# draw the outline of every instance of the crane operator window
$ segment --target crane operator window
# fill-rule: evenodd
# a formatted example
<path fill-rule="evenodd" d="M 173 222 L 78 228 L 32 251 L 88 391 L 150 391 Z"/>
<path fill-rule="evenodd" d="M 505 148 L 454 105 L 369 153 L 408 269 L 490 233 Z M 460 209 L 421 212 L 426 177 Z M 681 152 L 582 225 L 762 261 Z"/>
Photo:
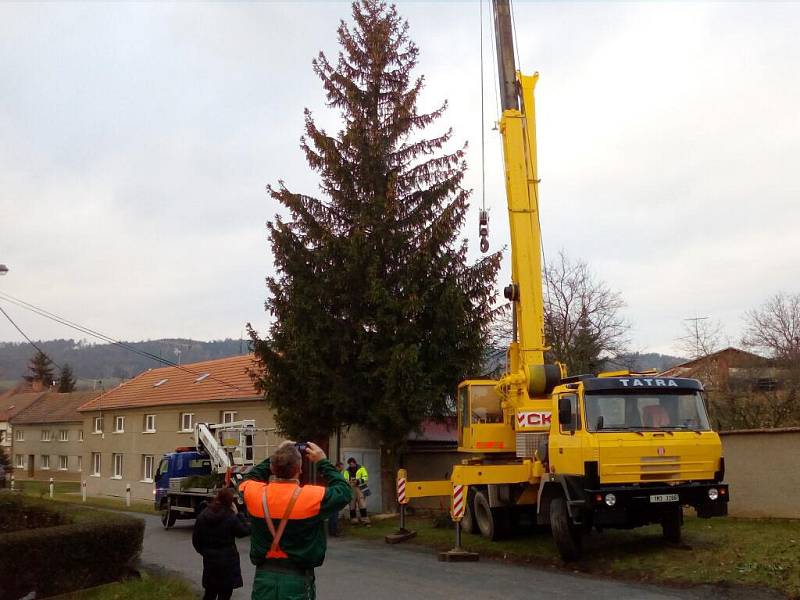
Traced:
<path fill-rule="evenodd" d="M 501 400 L 496 393 L 493 385 L 474 385 L 470 387 L 471 413 L 472 424 L 503 423 L 503 413 L 501 405 Z"/>

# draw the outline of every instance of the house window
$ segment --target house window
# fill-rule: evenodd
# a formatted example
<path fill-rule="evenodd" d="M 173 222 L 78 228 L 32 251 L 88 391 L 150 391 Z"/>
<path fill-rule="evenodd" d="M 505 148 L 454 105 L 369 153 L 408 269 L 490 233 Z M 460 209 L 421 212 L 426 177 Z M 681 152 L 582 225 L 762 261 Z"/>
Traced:
<path fill-rule="evenodd" d="M 6 431 L 4 430 L 0 430 L 0 444 L 1 444 L 5 441 L 5 437 Z"/>
<path fill-rule="evenodd" d="M 101 453 L 92 453 L 92 476 L 100 476 L 101 472 Z"/>
<path fill-rule="evenodd" d="M 82 470 L 82 458 L 84 458 L 80 455 L 76 457 L 77 459 L 77 471 L 81 472 Z"/>
<path fill-rule="evenodd" d="M 84 440 L 84 434 L 83 430 L 79 430 L 78 433 L 78 440 L 79 442 L 83 442 Z"/>
<path fill-rule="evenodd" d="M 15 441 L 19 442 L 23 442 L 24 440 L 24 430 L 20 429 L 16 429 L 15 432 Z"/>
<path fill-rule="evenodd" d="M 779 388 L 777 379 L 765 377 L 766 378 L 758 378 L 756 382 L 756 389 L 760 391 L 774 391 Z"/>
<path fill-rule="evenodd" d="M 68 441 L 69 439 L 69 431 L 67 430 L 60 430 L 59 433 L 59 441 L 64 442 Z"/>
<path fill-rule="evenodd" d="M 25 468 L 25 464 L 24 455 L 20 454 L 16 454 L 18 455 L 15 455 L 15 468 L 21 468 L 19 469 Z"/>
<path fill-rule="evenodd" d="M 118 479 L 122 479 L 123 459 L 123 454 L 112 454 L 113 462 L 113 473 L 112 478 Z"/>
<path fill-rule="evenodd" d="M 194 413 L 181 413 L 180 427 L 182 431 L 193 431 L 193 419 Z"/>
<path fill-rule="evenodd" d="M 144 418 L 144 426 L 143 431 L 147 433 L 152 433 L 156 431 L 155 414 L 147 414 Z"/>
<path fill-rule="evenodd" d="M 68 468 L 68 456 L 60 455 L 59 458 L 59 470 L 67 470 Z"/>
<path fill-rule="evenodd" d="M 119 433 L 124 432 L 124 421 L 125 417 L 123 416 L 117 416 L 115 417 L 114 426 L 114 431 L 115 433 Z"/>
<path fill-rule="evenodd" d="M 49 430 L 42 430 L 41 433 L 41 441 L 46 442 L 50 442 L 51 440 L 51 433 L 53 433 Z"/>
<path fill-rule="evenodd" d="M 150 455 L 143 455 L 143 469 L 142 471 L 143 475 L 142 480 L 148 482 L 153 482 L 153 474 L 154 456 Z"/>
<path fill-rule="evenodd" d="M 223 411 L 221 417 L 222 415 L 221 422 L 224 424 L 229 423 L 233 423 L 236 419 L 236 411 Z"/>
<path fill-rule="evenodd" d="M 101 417 L 95 417 L 94 420 L 94 425 L 93 432 L 96 433 L 102 433 L 103 431 L 103 418 Z"/>
<path fill-rule="evenodd" d="M 49 470 L 50 468 L 50 456 L 48 455 L 41 455 L 40 460 L 41 466 L 41 470 Z"/>

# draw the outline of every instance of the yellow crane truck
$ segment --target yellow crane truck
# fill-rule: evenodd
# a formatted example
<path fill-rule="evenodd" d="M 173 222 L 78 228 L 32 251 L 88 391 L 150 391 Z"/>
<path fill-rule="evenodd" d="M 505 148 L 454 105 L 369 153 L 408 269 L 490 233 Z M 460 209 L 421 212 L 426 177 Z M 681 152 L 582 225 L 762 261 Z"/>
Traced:
<path fill-rule="evenodd" d="M 726 515 L 729 490 L 724 481 L 724 464 L 720 438 L 710 427 L 700 381 L 623 372 L 568 377 L 562 364 L 545 364 L 544 316 L 534 94 L 538 73 L 529 76 L 516 72 L 509 0 L 493 0 L 493 8 L 503 113 L 498 124 L 502 137 L 511 238 L 512 282 L 503 292 L 512 305 L 513 337 L 507 352 L 507 370 L 498 380 L 478 379 L 462 381 L 457 390 L 458 448 L 466 457 L 453 467 L 449 481 L 415 481 L 402 469 L 398 475 L 398 499 L 403 515 L 406 502 L 418 497 L 449 495 L 459 541 L 461 528 L 495 539 L 508 531 L 524 513 L 540 525 L 549 525 L 559 552 L 566 561 L 580 557 L 582 536 L 593 528 L 630 528 L 654 523 L 662 525 L 664 537 L 673 543 L 680 540 L 684 506 L 692 506 L 701 518 Z M 481 234 L 485 237 L 485 215 L 481 214 Z"/>

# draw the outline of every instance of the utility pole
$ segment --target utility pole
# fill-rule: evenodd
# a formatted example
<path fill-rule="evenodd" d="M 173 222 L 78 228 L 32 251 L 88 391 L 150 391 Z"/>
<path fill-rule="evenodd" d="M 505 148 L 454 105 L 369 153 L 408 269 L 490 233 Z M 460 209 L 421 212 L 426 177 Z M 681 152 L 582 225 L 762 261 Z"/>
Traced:
<path fill-rule="evenodd" d="M 699 322 L 710 318 L 706 316 L 705 317 L 701 317 L 687 318 L 683 320 L 688 321 L 694 321 L 695 341 L 696 353 L 695 358 L 700 358 L 700 349 L 699 326 Z"/>

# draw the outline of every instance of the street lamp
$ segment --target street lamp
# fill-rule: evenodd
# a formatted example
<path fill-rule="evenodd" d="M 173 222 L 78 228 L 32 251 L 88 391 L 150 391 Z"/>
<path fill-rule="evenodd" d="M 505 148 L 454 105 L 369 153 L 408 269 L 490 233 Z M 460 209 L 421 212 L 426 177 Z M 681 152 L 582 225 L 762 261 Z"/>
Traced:
<path fill-rule="evenodd" d="M 7 266 L 4 264 L 0 264 L 0 276 L 6 275 L 7 274 L 9 270 Z"/>

